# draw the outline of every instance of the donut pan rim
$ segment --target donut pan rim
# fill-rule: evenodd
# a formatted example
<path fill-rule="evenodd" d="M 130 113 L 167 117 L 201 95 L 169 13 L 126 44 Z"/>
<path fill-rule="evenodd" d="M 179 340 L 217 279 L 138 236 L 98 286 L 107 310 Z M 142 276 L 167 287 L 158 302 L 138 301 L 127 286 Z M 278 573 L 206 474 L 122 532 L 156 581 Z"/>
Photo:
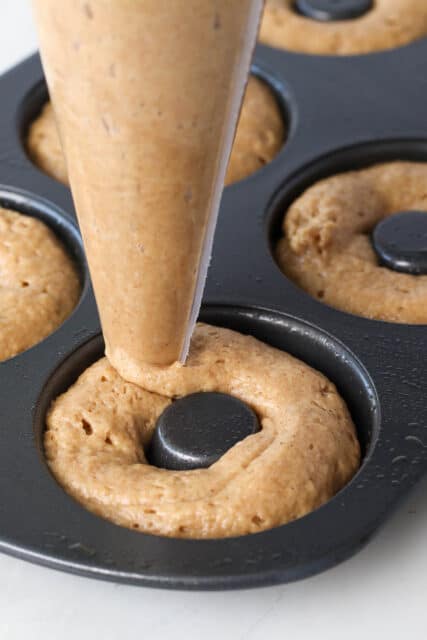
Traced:
<path fill-rule="evenodd" d="M 40 393 L 57 367 L 76 351 L 99 340 L 100 325 L 85 263 L 80 257 L 85 284 L 78 308 L 52 335 L 19 356 L 0 364 L 0 413 L 3 425 L 0 436 L 0 550 L 52 568 L 113 581 L 170 588 L 199 589 L 244 588 L 291 581 L 319 572 L 347 558 L 363 546 L 427 470 L 427 447 L 423 441 L 427 420 L 426 387 L 427 327 L 371 321 L 338 311 L 309 297 L 280 273 L 271 254 L 270 241 L 274 208 L 291 178 L 298 181 L 303 173 L 332 154 L 367 144 L 415 146 L 425 139 L 420 58 L 427 56 L 427 39 L 391 52 L 345 58 L 306 56 L 257 46 L 253 71 L 270 82 L 290 115 L 290 134 L 286 145 L 270 165 L 249 178 L 225 189 L 204 300 L 205 312 L 214 320 L 234 313 L 235 322 L 265 323 L 273 332 L 303 330 L 344 346 L 344 352 L 355 362 L 361 363 L 362 376 L 371 390 L 373 435 L 363 465 L 356 477 L 329 502 L 307 516 L 282 527 L 248 536 L 218 540 L 182 540 L 149 536 L 115 526 L 86 511 L 59 487 L 48 471 L 40 451 L 40 431 L 32 427 L 40 422 Z M 37 206 L 42 201 L 73 229 L 77 227 L 69 189 L 37 170 L 27 158 L 22 142 L 23 123 L 43 95 L 43 76 L 38 55 L 33 55 L 0 78 L 3 102 L 0 106 L 0 200 L 4 203 L 4 194 L 23 194 Z"/>

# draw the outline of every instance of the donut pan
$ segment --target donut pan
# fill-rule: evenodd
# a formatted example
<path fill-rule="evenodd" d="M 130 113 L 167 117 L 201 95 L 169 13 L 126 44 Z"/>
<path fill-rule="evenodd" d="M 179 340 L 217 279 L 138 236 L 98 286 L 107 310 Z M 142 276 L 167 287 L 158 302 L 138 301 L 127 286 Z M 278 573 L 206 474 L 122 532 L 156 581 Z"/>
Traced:
<path fill-rule="evenodd" d="M 88 512 L 64 492 L 49 472 L 43 456 L 42 439 L 46 410 L 51 400 L 70 385 L 84 369 L 103 353 L 99 322 L 69 189 L 41 173 L 27 158 L 23 142 L 26 128 L 48 96 L 38 55 L 33 56 L 0 78 L 0 203 L 45 220 L 61 236 L 80 265 L 83 287 L 80 303 L 70 318 L 47 339 L 20 355 L 0 364 L 0 550 L 49 567 L 108 580 L 169 588 L 210 589 L 248 587 L 291 581 L 324 570 L 352 555 L 363 546 L 427 470 L 427 327 L 372 321 L 337 311 L 311 298 L 282 275 L 274 261 L 272 249 L 286 205 L 314 180 L 337 172 L 387 159 L 426 159 L 427 40 L 386 53 L 344 58 L 297 55 L 258 46 L 252 70 L 267 81 L 276 92 L 289 126 L 288 142 L 272 163 L 253 176 L 225 189 L 201 315 L 203 320 L 250 334 L 297 356 L 325 373 L 338 387 L 348 404 L 363 448 L 363 464 L 354 479 L 323 507 L 292 523 L 267 531 L 242 537 L 214 540 L 186 540 L 147 535 L 119 527 Z"/>

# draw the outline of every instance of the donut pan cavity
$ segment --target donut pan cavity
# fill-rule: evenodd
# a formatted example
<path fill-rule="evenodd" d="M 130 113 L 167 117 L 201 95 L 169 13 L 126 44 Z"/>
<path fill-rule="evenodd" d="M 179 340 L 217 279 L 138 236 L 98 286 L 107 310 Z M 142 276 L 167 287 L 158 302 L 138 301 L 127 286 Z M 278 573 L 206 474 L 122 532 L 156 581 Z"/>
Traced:
<path fill-rule="evenodd" d="M 84 285 L 79 306 L 58 330 L 33 348 L 0 365 L 0 550 L 57 569 L 114 581 L 173 588 L 210 589 L 259 586 L 299 579 L 330 567 L 359 550 L 427 470 L 427 327 L 366 320 L 328 307 L 296 287 L 277 269 L 272 252 L 280 218 L 289 202 L 313 181 L 330 174 L 387 159 L 427 159 L 425 107 L 427 96 L 423 62 L 427 57 L 427 40 L 391 52 L 346 58 L 304 56 L 258 46 L 252 70 L 270 83 L 281 103 L 289 125 L 287 143 L 271 164 L 249 178 L 225 189 L 200 319 L 247 333 L 288 351 L 325 373 L 338 387 L 348 404 L 362 445 L 363 459 L 359 473 L 331 501 L 303 518 L 275 529 L 247 536 L 216 540 L 186 540 L 147 535 L 121 528 L 88 512 L 62 490 L 50 473 L 43 456 L 42 439 L 46 411 L 51 400 L 104 352 L 99 322 L 69 190 L 34 167 L 26 155 L 23 142 L 27 126 L 47 97 L 39 57 L 33 56 L 0 78 L 0 200 L 2 204 L 44 219 L 61 236 L 78 261 Z"/>

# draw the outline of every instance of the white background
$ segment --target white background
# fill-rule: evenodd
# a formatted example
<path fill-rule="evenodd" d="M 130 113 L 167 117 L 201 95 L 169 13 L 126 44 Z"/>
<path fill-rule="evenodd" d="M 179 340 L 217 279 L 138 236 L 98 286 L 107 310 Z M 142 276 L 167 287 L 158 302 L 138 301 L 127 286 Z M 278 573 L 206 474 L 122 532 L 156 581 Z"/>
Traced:
<path fill-rule="evenodd" d="M 423 482 L 369 546 L 355 557 L 338 567 L 311 579 L 285 586 L 227 593 L 206 593 L 172 592 L 104 583 L 68 575 L 31 565 L 19 560 L 0 555 L 0 640 L 117 639 L 124 640 L 150 636 L 159 640 L 166 638 L 181 640 L 192 638 L 245 640 L 286 638 L 290 640 L 311 639 L 339 640 L 427 638 L 427 482 Z M 37 47 L 28 0 L 0 0 L 0 73 Z"/>

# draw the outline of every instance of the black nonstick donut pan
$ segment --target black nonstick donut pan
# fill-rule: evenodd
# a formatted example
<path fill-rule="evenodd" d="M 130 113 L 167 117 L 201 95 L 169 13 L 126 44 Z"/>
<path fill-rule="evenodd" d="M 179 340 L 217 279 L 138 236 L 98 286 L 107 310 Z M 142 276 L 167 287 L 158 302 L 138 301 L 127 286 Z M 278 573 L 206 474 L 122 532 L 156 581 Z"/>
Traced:
<path fill-rule="evenodd" d="M 337 311 L 315 300 L 291 283 L 275 265 L 272 249 L 286 205 L 313 181 L 334 173 L 390 159 L 427 160 L 427 40 L 389 52 L 345 58 L 298 55 L 258 46 L 252 71 L 267 81 L 276 93 L 290 128 L 287 143 L 272 163 L 249 178 L 225 189 L 201 316 L 203 320 L 250 334 L 288 351 L 325 373 L 337 386 L 349 405 L 363 448 L 363 464 L 354 479 L 324 506 L 294 522 L 262 533 L 228 539 L 186 540 L 147 535 L 116 526 L 88 512 L 64 492 L 49 472 L 43 456 L 42 439 L 46 410 L 53 398 L 68 387 L 86 367 L 102 354 L 103 346 L 98 317 L 69 190 L 34 167 L 24 149 L 25 130 L 48 96 L 38 55 L 33 56 L 0 78 L 0 203 L 46 221 L 61 236 L 80 265 L 83 285 L 81 300 L 71 317 L 42 343 L 0 365 L 0 550 L 52 568 L 114 581 L 169 588 L 220 589 L 266 585 L 302 578 L 337 564 L 361 548 L 427 470 L 427 327 L 373 321 Z"/>

